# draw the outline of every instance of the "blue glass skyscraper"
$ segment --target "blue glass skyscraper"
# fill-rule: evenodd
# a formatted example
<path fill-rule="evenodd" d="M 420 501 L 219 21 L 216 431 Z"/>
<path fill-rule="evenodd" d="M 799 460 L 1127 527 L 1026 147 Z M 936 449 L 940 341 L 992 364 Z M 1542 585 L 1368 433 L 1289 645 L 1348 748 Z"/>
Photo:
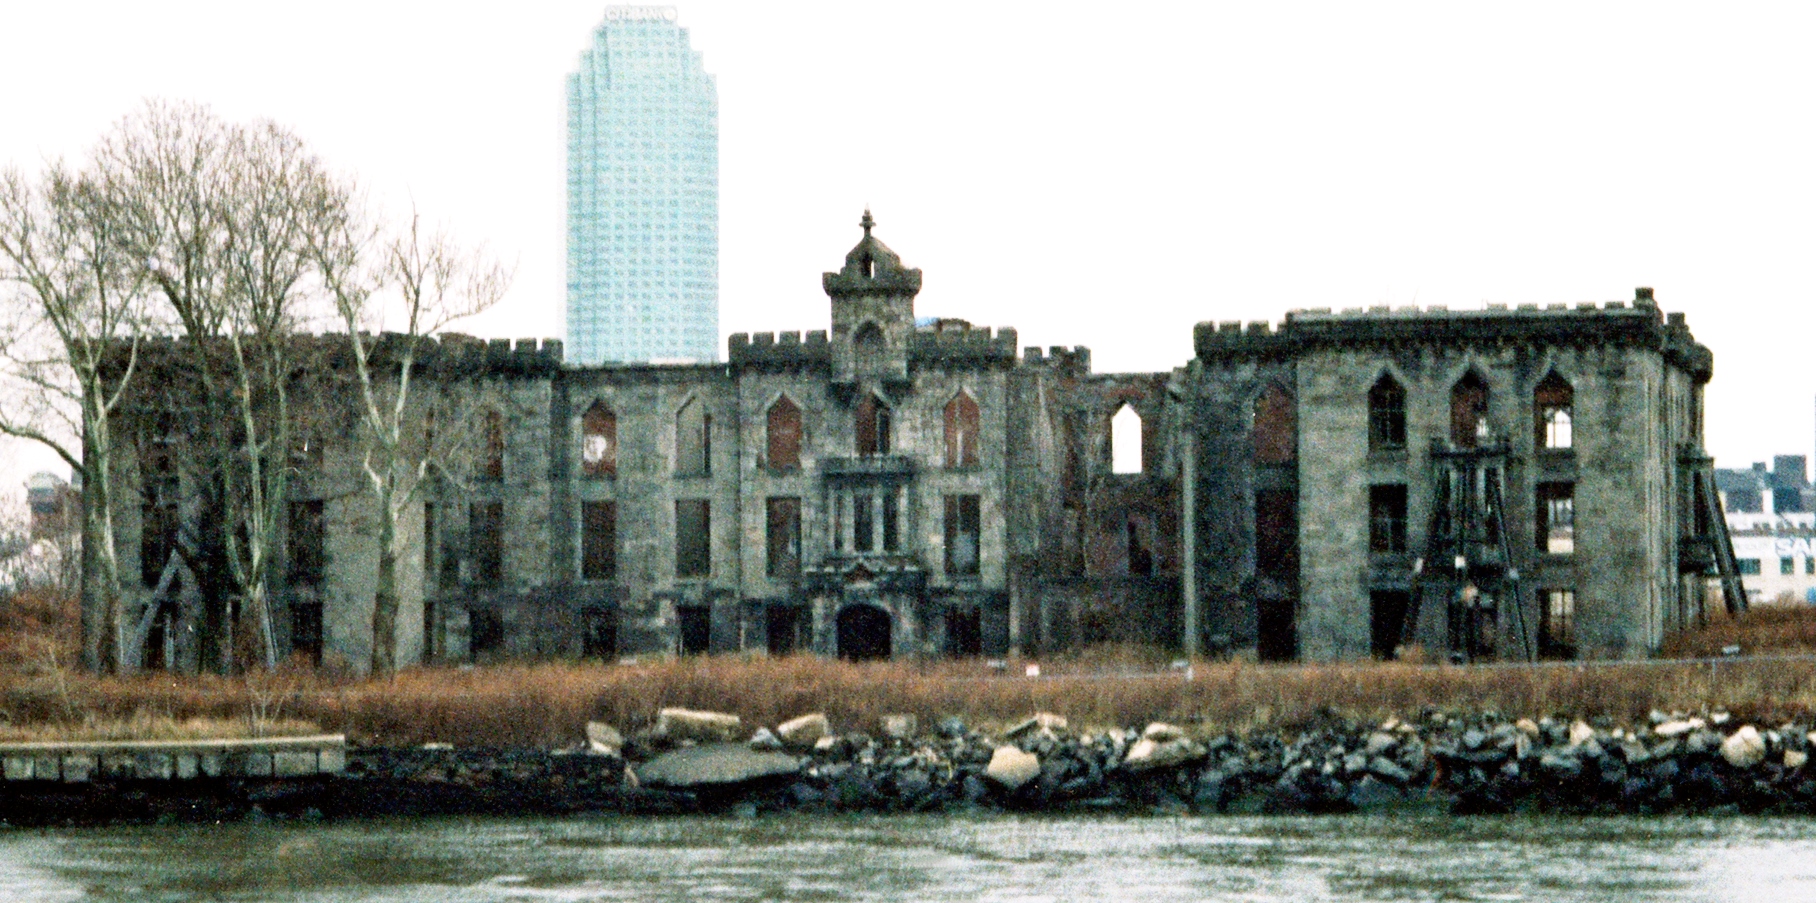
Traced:
<path fill-rule="evenodd" d="M 568 82 L 568 142 L 567 357 L 577 363 L 717 360 L 718 335 L 718 134 L 716 85 L 670 7 L 611 6 Z"/>

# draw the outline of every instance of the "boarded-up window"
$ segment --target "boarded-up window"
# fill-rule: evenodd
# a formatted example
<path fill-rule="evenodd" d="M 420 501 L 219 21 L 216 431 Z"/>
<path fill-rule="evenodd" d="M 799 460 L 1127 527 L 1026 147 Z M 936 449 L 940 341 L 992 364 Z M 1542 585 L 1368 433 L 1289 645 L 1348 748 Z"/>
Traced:
<path fill-rule="evenodd" d="M 476 464 L 476 476 L 481 479 L 492 480 L 502 480 L 504 475 L 504 461 L 505 447 L 504 428 L 502 415 L 496 411 L 485 411 L 481 419 L 481 437 Z"/>
<path fill-rule="evenodd" d="M 900 550 L 899 501 L 896 491 L 892 489 L 882 496 L 882 511 L 883 551 L 892 553 Z"/>
<path fill-rule="evenodd" d="M 1400 384 L 1389 375 L 1383 374 L 1370 390 L 1368 398 L 1369 414 L 1369 448 L 1371 452 L 1400 450 L 1406 447 L 1406 394 Z"/>
<path fill-rule="evenodd" d="M 702 499 L 675 500 L 676 537 L 675 542 L 675 575 L 679 578 L 699 578 L 709 576 L 711 571 L 711 524 L 710 501 Z"/>
<path fill-rule="evenodd" d="M 710 415 L 706 414 L 704 402 L 697 398 L 688 400 L 677 413 L 675 420 L 676 450 L 674 473 L 678 476 L 704 476 L 710 474 Z"/>
<path fill-rule="evenodd" d="M 618 450 L 616 414 L 602 402 L 595 402 L 582 417 L 582 438 L 581 461 L 583 477 L 608 477 L 616 475 Z"/>
<path fill-rule="evenodd" d="M 866 394 L 857 406 L 854 425 L 856 453 L 861 456 L 868 456 L 889 454 L 891 447 L 892 417 L 888 405 L 873 394 Z"/>
<path fill-rule="evenodd" d="M 468 536 L 471 566 L 471 577 L 474 582 L 484 585 L 494 585 L 502 580 L 504 539 L 503 534 L 503 504 L 498 502 L 470 504 Z"/>
<path fill-rule="evenodd" d="M 799 576 L 800 566 L 801 500 L 796 497 L 773 497 L 766 500 L 766 540 L 767 552 L 766 573 L 770 578 L 791 579 Z"/>
<path fill-rule="evenodd" d="M 1270 382 L 1254 402 L 1252 438 L 1256 463 L 1264 465 L 1286 464 L 1296 460 L 1296 411 L 1292 394 L 1279 383 Z"/>
<path fill-rule="evenodd" d="M 616 507 L 613 501 L 587 501 L 582 503 L 582 578 L 586 580 L 609 580 L 615 578 L 617 545 L 616 536 Z"/>
<path fill-rule="evenodd" d="M 320 587 L 324 581 L 326 557 L 326 539 L 323 501 L 319 500 L 289 502 L 287 531 L 288 557 L 288 582 L 293 586 Z"/>
<path fill-rule="evenodd" d="M 1138 474 L 1143 472 L 1143 420 L 1131 405 L 1123 404 L 1110 420 L 1110 440 L 1113 474 Z"/>
<path fill-rule="evenodd" d="M 1383 484 L 1371 486 L 1369 494 L 1370 520 L 1370 551 L 1377 553 L 1404 553 L 1407 549 L 1407 517 L 1408 495 L 1406 484 Z"/>
<path fill-rule="evenodd" d="M 945 463 L 947 467 L 969 467 L 978 465 L 979 409 L 977 403 L 966 393 L 961 391 L 944 408 L 945 447 Z"/>
<path fill-rule="evenodd" d="M 1536 535 L 1538 550 L 1551 554 L 1571 554 L 1574 550 L 1574 485 L 1570 483 L 1541 483 L 1537 487 Z"/>
<path fill-rule="evenodd" d="M 975 575 L 980 572 L 980 497 L 976 495 L 949 495 L 944 497 L 945 565 L 946 574 Z"/>
<path fill-rule="evenodd" d="M 1488 386 L 1476 372 L 1470 371 L 1453 386 L 1451 397 L 1451 442 L 1459 448 L 1477 448 L 1478 438 L 1485 433 L 1488 404 Z"/>
<path fill-rule="evenodd" d="M 1536 388 L 1534 394 L 1535 426 L 1535 444 L 1538 449 L 1567 449 L 1573 447 L 1573 387 L 1556 373 L 1552 371 Z"/>
<path fill-rule="evenodd" d="M 799 468 L 803 434 L 801 409 L 786 396 L 781 396 L 770 407 L 767 416 L 767 462 L 769 467 L 776 470 L 795 470 Z"/>

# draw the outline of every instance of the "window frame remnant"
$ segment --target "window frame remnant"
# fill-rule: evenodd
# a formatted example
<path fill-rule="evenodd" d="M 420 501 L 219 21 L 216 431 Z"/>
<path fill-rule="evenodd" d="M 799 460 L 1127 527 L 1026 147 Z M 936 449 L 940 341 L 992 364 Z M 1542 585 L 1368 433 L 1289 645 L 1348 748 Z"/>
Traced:
<path fill-rule="evenodd" d="M 948 575 L 975 576 L 981 573 L 981 496 L 974 494 L 944 495 L 944 532 L 945 536 L 944 569 Z"/>
<path fill-rule="evenodd" d="M 1538 551 L 1549 555 L 1568 555 L 1574 553 L 1575 537 L 1574 484 L 1567 482 L 1542 482 L 1535 487 L 1535 537 Z"/>
<path fill-rule="evenodd" d="M 1368 392 L 1369 429 L 1368 440 L 1370 452 L 1392 452 L 1405 450 L 1407 444 L 1406 423 L 1406 393 L 1404 387 L 1388 373 L 1383 373 Z"/>
<path fill-rule="evenodd" d="M 965 390 L 960 390 L 945 406 L 943 412 L 945 440 L 945 466 L 949 468 L 974 467 L 979 464 L 978 445 L 980 426 L 980 410 L 976 401 Z"/>
<path fill-rule="evenodd" d="M 1369 488 L 1369 551 L 1375 554 L 1402 554 L 1408 552 L 1408 486 L 1403 483 L 1372 484 Z"/>
<path fill-rule="evenodd" d="M 1573 425 L 1574 390 L 1572 385 L 1553 370 L 1534 388 L 1535 436 L 1535 447 L 1545 450 L 1568 450 L 1574 448 Z"/>
<path fill-rule="evenodd" d="M 592 478 L 610 478 L 616 476 L 618 460 L 617 419 L 614 411 L 601 400 L 596 400 L 584 413 L 582 419 L 581 476 Z"/>
<path fill-rule="evenodd" d="M 1472 367 L 1452 385 L 1450 400 L 1450 437 L 1453 445 L 1462 449 L 1473 449 L 1479 447 L 1480 438 L 1487 422 L 1490 388 L 1484 378 Z"/>
<path fill-rule="evenodd" d="M 863 457 L 880 456 L 890 454 L 892 446 L 892 435 L 893 417 L 889 404 L 873 392 L 864 394 L 854 412 L 854 450 L 857 455 Z"/>
<path fill-rule="evenodd" d="M 792 496 L 771 496 L 766 501 L 766 576 L 777 579 L 795 579 L 801 575 L 801 525 L 802 519 L 801 498 Z"/>
<path fill-rule="evenodd" d="M 700 477 L 709 476 L 711 472 L 711 416 L 702 397 L 694 396 L 687 399 L 675 413 L 675 443 L 674 474 L 679 477 Z"/>
<path fill-rule="evenodd" d="M 1572 659 L 1576 657 L 1575 623 L 1576 603 L 1574 588 L 1551 588 L 1540 591 L 1543 607 L 1540 614 L 1539 655 L 1541 659 Z"/>

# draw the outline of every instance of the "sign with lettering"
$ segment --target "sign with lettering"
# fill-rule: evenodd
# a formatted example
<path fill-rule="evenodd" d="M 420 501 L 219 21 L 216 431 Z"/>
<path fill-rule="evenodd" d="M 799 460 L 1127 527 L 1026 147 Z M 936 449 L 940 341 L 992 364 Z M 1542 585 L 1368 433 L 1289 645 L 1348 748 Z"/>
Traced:
<path fill-rule="evenodd" d="M 1816 557 L 1816 538 L 1808 537 L 1780 537 L 1775 540 L 1775 549 L 1778 556 L 1789 557 L 1795 555 L 1801 555 L 1807 557 Z"/>

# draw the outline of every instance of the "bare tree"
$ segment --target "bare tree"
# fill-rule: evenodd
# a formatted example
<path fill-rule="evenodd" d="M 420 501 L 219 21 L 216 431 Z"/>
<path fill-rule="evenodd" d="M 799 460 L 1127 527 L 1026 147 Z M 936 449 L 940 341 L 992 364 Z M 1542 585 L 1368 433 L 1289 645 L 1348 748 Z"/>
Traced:
<path fill-rule="evenodd" d="M 505 269 L 478 250 L 461 250 L 443 231 L 424 236 L 419 216 L 412 215 L 407 231 L 381 243 L 377 259 L 362 263 L 360 251 L 379 241 L 368 231 L 363 231 L 350 219 L 318 247 L 318 261 L 346 332 L 359 392 L 359 415 L 365 447 L 362 465 L 379 514 L 378 567 L 373 603 L 370 669 L 376 676 L 394 674 L 397 664 L 398 562 L 403 550 L 398 521 L 416 500 L 425 480 L 469 431 L 452 427 L 459 419 L 445 402 L 448 393 L 416 391 L 416 383 L 424 357 L 437 346 L 434 337 L 449 325 L 493 306 L 505 292 L 511 279 Z M 444 428 L 438 433 L 430 425 L 439 422 Z"/>
<path fill-rule="evenodd" d="M 82 481 L 87 495 L 81 526 L 85 578 L 82 607 L 84 665 L 93 670 L 118 669 L 125 640 L 120 573 L 113 516 L 117 454 L 120 449 L 118 415 L 138 362 L 138 337 L 144 321 L 143 274 L 118 223 L 110 217 L 102 186 L 93 172 L 77 173 L 60 163 L 51 165 L 36 185 L 11 168 L 0 174 L 0 294 L 5 323 L 0 323 L 0 375 L 12 395 L 0 412 L 0 432 L 41 443 L 56 452 Z"/>

